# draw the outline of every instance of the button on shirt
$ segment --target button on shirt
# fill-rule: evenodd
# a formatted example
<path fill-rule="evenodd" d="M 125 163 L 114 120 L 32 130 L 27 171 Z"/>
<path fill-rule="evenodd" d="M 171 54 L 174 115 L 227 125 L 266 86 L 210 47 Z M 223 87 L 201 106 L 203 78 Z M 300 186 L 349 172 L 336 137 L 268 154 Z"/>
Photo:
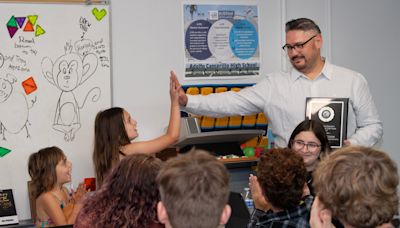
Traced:
<path fill-rule="evenodd" d="M 246 115 L 262 112 L 267 116 L 275 139 L 275 144 L 279 147 L 286 147 L 291 134 L 295 127 L 305 119 L 305 111 L 306 97 L 318 97 L 349 98 L 348 119 L 347 136 L 352 144 L 367 146 L 371 146 L 377 143 L 381 138 L 383 134 L 383 128 L 376 107 L 374 103 L 366 80 L 361 74 L 351 70 L 331 64 L 326 60 L 321 73 L 316 79 L 311 80 L 303 74 L 293 68 L 287 72 L 280 72 L 270 74 L 252 87 L 245 88 L 238 92 L 234 92 L 216 93 L 205 96 L 196 96 L 188 95 L 188 102 L 186 106 L 186 111 L 196 114 L 217 117 L 227 116 Z"/>

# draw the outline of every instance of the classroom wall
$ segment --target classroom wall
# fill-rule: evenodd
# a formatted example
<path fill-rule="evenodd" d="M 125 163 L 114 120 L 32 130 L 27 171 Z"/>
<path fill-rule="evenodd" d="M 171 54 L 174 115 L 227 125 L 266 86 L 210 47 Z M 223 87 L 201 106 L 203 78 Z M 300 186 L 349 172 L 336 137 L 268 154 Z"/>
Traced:
<path fill-rule="evenodd" d="M 400 61 L 400 48 L 399 44 L 400 32 L 398 25 L 400 18 L 398 11 L 400 8 L 400 1 L 396 0 L 385 0 L 381 1 L 367 0 L 353 0 L 349 1 L 341 0 L 332 1 L 331 12 L 332 10 L 332 60 L 336 63 L 351 68 L 364 74 L 367 79 L 384 127 L 384 135 L 381 148 L 386 151 L 400 164 L 400 156 L 398 144 L 398 138 L 400 126 L 400 106 L 398 100 L 400 96 L 400 80 L 398 68 Z"/>
<path fill-rule="evenodd" d="M 396 70 L 400 60 L 400 48 L 398 44 L 400 33 L 396 22 L 400 21 L 400 16 L 397 12 L 400 7 L 400 1 L 396 0 L 272 0 L 226 1 L 220 0 L 207 2 L 226 4 L 258 4 L 261 52 L 261 75 L 265 75 L 269 72 L 280 70 L 288 66 L 286 58 L 280 47 L 284 44 L 284 24 L 287 20 L 299 17 L 309 17 L 317 21 L 323 32 L 325 44 L 323 50 L 324 55 L 332 62 L 361 72 L 367 78 L 384 125 L 384 137 L 380 146 L 385 150 L 400 164 L 400 155 L 397 151 L 396 142 L 399 125 L 400 108 L 396 100 L 400 97 L 400 81 Z M 135 0 L 115 0 L 111 2 L 112 68 L 112 105 L 126 108 L 138 122 L 139 140 L 151 139 L 161 134 L 167 125 L 169 114 L 169 97 L 168 92 L 169 72 L 172 68 L 177 72 L 183 84 L 188 83 L 182 80 L 184 53 L 182 11 L 182 2 L 191 3 L 183 0 Z M 246 80 L 230 81 L 219 80 L 214 83 L 246 83 Z M 23 208 L 24 213 L 20 219 L 28 219 L 29 208 Z M 190 81 L 190 83 L 210 83 L 202 81 Z M 88 165 L 86 172 L 91 173 L 91 166 Z"/>
<path fill-rule="evenodd" d="M 360 72 L 366 77 L 379 112 L 384 125 L 384 138 L 379 146 L 389 153 L 400 164 L 400 155 L 397 151 L 396 136 L 400 125 L 397 117 L 400 113 L 400 108 L 396 100 L 400 95 L 399 89 L 400 80 L 395 69 L 400 60 L 400 47 L 398 43 L 400 32 L 395 23 L 400 21 L 400 16 L 397 12 L 400 7 L 400 0 L 384 0 L 380 1 L 368 0 L 277 0 L 223 1 L 219 0 L 211 3 L 232 4 L 259 4 L 259 11 L 261 58 L 261 75 L 282 69 L 288 66 L 286 57 L 280 48 L 284 43 L 284 24 L 287 20 L 302 17 L 309 17 L 316 21 L 322 29 L 324 40 L 323 54 L 332 62 Z M 136 1 L 120 0 L 112 2 L 113 92 L 113 105 L 125 107 L 138 122 L 140 136 L 139 140 L 150 139 L 162 133 L 167 125 L 169 113 L 168 79 L 169 69 L 174 69 L 181 79 L 181 83 L 189 83 L 182 80 L 184 48 L 183 39 L 182 3 L 188 1 L 176 0 L 163 1 L 159 0 Z"/>
<path fill-rule="evenodd" d="M 125 107 L 138 122 L 139 134 L 139 140 L 152 138 L 161 134 L 167 125 L 169 116 L 169 70 L 175 70 L 179 77 L 183 76 L 184 45 L 183 34 L 183 1 L 163 1 L 157 0 L 139 1 L 119 0 L 112 2 L 113 78 L 113 105 Z M 261 52 L 272 54 L 263 55 L 261 65 L 263 72 L 279 70 L 281 62 L 280 57 L 281 53 L 280 44 L 282 38 L 280 32 L 281 23 L 280 18 L 280 1 L 212 1 L 217 3 L 248 4 L 259 4 Z M 190 83 L 210 83 L 204 81 L 190 81 Z M 245 83 L 249 80 L 239 80 L 234 83 Z M 219 80 L 215 83 L 225 83 L 230 81 Z M 269 30 L 275 31 L 273 35 Z"/>

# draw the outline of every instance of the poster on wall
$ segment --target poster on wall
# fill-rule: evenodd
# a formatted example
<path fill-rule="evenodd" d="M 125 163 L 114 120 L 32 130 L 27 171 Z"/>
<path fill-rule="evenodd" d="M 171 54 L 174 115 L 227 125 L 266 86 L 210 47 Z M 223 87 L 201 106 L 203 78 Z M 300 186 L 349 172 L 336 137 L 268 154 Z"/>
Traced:
<path fill-rule="evenodd" d="M 205 4 L 183 4 L 184 23 L 185 67 L 185 79 L 212 79 L 223 78 L 227 79 L 256 77 L 259 76 L 260 64 L 260 51 L 258 23 L 258 9 L 257 5 L 227 5 Z"/>

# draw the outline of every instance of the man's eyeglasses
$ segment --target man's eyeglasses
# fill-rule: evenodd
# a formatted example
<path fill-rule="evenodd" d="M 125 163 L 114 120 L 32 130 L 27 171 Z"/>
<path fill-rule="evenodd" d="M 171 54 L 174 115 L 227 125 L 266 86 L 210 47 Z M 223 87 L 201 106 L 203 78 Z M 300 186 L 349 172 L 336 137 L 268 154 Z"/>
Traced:
<path fill-rule="evenodd" d="M 303 149 L 305 145 L 306 147 L 309 151 L 315 151 L 320 147 L 322 146 L 318 144 L 313 142 L 307 143 L 303 142 L 305 141 L 299 140 L 293 140 L 292 143 L 293 148 L 297 150 Z"/>
<path fill-rule="evenodd" d="M 305 45 L 318 35 L 319 34 L 317 34 L 313 36 L 306 41 L 305 42 L 296 44 L 292 46 L 293 45 L 285 44 L 282 48 L 283 50 L 288 53 L 289 51 L 293 51 L 293 49 L 298 50 L 302 50 L 304 46 Z"/>

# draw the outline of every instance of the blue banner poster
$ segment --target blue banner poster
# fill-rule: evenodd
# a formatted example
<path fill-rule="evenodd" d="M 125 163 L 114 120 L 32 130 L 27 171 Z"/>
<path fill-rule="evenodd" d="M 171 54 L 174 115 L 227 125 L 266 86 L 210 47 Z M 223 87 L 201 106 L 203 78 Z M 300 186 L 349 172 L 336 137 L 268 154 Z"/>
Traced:
<path fill-rule="evenodd" d="M 259 76 L 260 60 L 260 51 L 258 25 L 258 9 L 257 5 L 227 5 L 183 4 L 184 17 L 185 65 L 185 79 L 201 79 L 226 78 L 228 79 L 240 77 L 242 78 Z"/>

